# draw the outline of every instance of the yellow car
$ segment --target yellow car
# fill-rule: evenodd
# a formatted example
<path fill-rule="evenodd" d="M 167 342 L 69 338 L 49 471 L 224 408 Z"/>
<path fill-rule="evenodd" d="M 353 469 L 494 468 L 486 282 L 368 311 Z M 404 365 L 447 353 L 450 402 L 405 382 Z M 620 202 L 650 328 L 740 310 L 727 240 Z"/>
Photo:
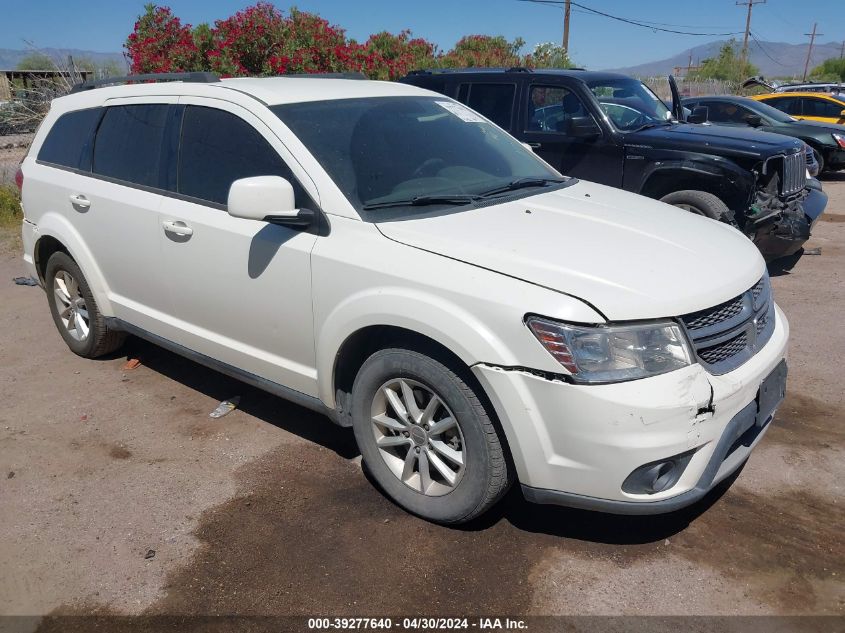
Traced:
<path fill-rule="evenodd" d="M 780 110 L 798 119 L 837 124 L 845 124 L 845 95 L 837 95 L 814 92 L 785 92 L 752 96 L 751 98 L 763 102 Z"/>

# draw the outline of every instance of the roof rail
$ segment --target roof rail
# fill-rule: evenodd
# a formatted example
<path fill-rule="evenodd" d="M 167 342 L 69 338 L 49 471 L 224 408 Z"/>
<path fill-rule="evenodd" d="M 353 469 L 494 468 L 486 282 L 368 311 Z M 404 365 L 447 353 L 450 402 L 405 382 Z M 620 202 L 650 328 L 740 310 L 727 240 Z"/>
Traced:
<path fill-rule="evenodd" d="M 182 72 L 178 73 L 156 73 L 142 74 L 114 77 L 90 81 L 86 81 L 74 85 L 70 92 L 73 93 L 89 90 L 108 85 L 124 83 L 152 81 L 152 82 L 171 81 L 181 81 L 191 83 L 212 83 L 219 82 L 220 78 L 216 73 L 208 72 Z"/>
<path fill-rule="evenodd" d="M 532 69 L 526 67 L 522 67 L 516 66 L 514 67 L 508 68 L 506 72 L 523 72 L 528 73 L 532 72 Z"/>
<path fill-rule="evenodd" d="M 357 71 L 353 72 L 341 72 L 319 73 L 286 73 L 278 76 L 286 77 L 307 78 L 347 79 L 358 80 L 366 80 L 369 78 L 362 72 Z"/>

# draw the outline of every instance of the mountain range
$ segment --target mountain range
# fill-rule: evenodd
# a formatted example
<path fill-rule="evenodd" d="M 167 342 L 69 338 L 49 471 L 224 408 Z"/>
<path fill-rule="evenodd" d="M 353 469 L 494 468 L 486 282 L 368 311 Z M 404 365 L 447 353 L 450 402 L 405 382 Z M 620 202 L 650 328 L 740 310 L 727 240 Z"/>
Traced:
<path fill-rule="evenodd" d="M 803 73 L 809 44 L 792 44 L 781 42 L 751 41 L 749 43 L 749 61 L 760 69 L 760 74 L 768 78 L 783 77 L 800 79 Z M 677 66 L 686 69 L 690 62 L 695 66 L 705 59 L 717 56 L 721 47 L 727 40 L 711 42 L 697 46 L 665 59 L 632 66 L 607 69 L 626 74 L 643 77 L 670 74 Z M 810 70 L 827 59 L 841 56 L 842 42 L 817 43 L 814 47 L 810 63 Z"/>

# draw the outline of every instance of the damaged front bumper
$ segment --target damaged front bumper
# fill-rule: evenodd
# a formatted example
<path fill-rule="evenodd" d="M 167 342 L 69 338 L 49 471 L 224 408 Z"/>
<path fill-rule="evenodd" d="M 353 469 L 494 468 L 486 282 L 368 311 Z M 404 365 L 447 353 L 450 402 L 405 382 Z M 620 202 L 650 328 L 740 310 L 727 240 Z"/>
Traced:
<path fill-rule="evenodd" d="M 695 502 L 742 464 L 766 431 L 777 401 L 762 405 L 765 384 L 777 384 L 777 374 L 786 354 L 788 322 L 777 307 L 774 333 L 766 345 L 741 366 L 724 375 L 711 375 L 698 364 L 656 377 L 609 385 L 581 385 L 550 379 L 529 371 L 508 369 L 481 364 L 472 368 L 493 403 L 506 434 L 523 492 L 527 500 L 622 514 L 650 514 L 668 512 Z M 644 491 L 641 474 L 669 477 L 651 492 Z M 679 468 L 673 473 L 654 472 L 653 467 L 671 461 Z"/>
<path fill-rule="evenodd" d="M 786 201 L 764 191 L 758 192 L 753 209 L 747 220 L 746 230 L 767 261 L 796 254 L 809 238 L 813 227 L 826 208 L 828 197 L 818 180 L 810 179 L 802 195 Z"/>

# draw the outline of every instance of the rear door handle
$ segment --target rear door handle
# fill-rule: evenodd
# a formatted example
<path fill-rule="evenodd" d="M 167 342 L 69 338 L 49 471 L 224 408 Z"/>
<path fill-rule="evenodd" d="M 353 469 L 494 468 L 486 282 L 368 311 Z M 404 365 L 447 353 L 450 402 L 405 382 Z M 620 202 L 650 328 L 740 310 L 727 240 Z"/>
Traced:
<path fill-rule="evenodd" d="M 69 197 L 70 202 L 75 208 L 80 209 L 86 209 L 90 208 L 91 204 L 89 200 L 83 195 L 79 194 L 71 194 Z"/>
<path fill-rule="evenodd" d="M 541 143 L 537 142 L 532 142 L 530 143 L 527 144 L 532 148 L 535 149 L 541 148 Z"/>
<path fill-rule="evenodd" d="M 185 237 L 193 235 L 193 230 L 183 222 L 179 221 L 173 221 L 167 220 L 162 223 L 163 227 L 166 232 Z"/>

